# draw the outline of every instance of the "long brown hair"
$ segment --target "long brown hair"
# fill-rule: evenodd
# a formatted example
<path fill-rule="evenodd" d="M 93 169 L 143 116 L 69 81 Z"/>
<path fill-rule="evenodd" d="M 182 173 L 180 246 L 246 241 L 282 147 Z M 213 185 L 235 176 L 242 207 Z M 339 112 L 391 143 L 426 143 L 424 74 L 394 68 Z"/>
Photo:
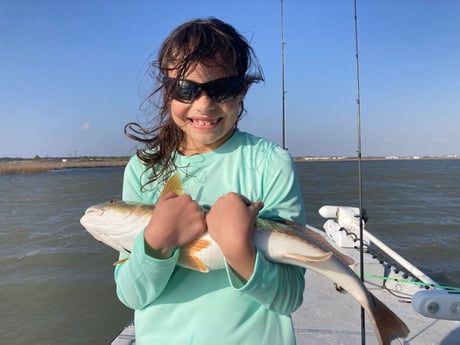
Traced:
<path fill-rule="evenodd" d="M 144 148 L 137 151 L 137 156 L 144 164 L 149 174 L 148 183 L 158 180 L 166 181 L 177 168 L 174 163 L 175 156 L 184 138 L 183 132 L 173 121 L 169 112 L 169 106 L 171 98 L 170 91 L 163 87 L 162 78 L 168 76 L 168 72 L 174 71 L 176 79 L 184 79 L 187 72 L 199 63 L 211 66 L 218 66 L 238 75 L 245 75 L 246 84 L 245 93 L 252 83 L 263 80 L 263 73 L 253 50 L 245 38 L 241 35 L 230 25 L 220 20 L 213 18 L 191 20 L 179 26 L 167 37 L 160 48 L 157 61 L 152 62 L 150 73 L 155 82 L 154 91 L 148 95 L 147 100 L 156 105 L 159 110 L 155 118 L 155 125 L 150 128 L 145 128 L 137 123 L 128 123 L 125 127 L 125 134 L 132 139 L 145 144 Z M 244 107 L 242 103 L 239 117 L 244 113 Z"/>

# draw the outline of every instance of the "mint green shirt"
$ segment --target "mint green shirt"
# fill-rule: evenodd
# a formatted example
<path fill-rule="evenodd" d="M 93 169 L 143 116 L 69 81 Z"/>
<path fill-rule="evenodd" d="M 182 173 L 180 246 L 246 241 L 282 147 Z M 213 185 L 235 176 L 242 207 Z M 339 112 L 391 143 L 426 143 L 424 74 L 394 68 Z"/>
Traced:
<path fill-rule="evenodd" d="M 115 268 L 115 277 L 118 297 L 126 305 L 135 310 L 136 345 L 223 344 L 295 344 L 295 336 L 290 315 L 301 305 L 304 288 L 304 268 L 270 262 L 258 250 L 253 275 L 246 283 L 241 282 L 228 265 L 225 269 L 202 273 L 176 266 L 180 248 L 167 260 L 156 259 L 145 254 L 143 231 L 137 237 L 129 260 Z M 264 200 L 264 208 L 259 212 L 260 217 L 274 219 L 281 218 L 305 225 L 306 219 L 303 202 L 294 164 L 289 154 L 278 146 L 265 140 L 237 130 L 229 140 L 214 151 L 205 154 L 189 156 L 178 155 L 175 161 L 182 179 L 184 191 L 201 205 L 212 206 L 217 198 L 229 192 L 238 192 L 253 201 Z M 134 156 L 126 167 L 124 178 L 123 200 L 155 204 L 163 186 L 155 183 L 148 184 L 145 191 L 141 187 L 149 178 L 142 163 Z"/>

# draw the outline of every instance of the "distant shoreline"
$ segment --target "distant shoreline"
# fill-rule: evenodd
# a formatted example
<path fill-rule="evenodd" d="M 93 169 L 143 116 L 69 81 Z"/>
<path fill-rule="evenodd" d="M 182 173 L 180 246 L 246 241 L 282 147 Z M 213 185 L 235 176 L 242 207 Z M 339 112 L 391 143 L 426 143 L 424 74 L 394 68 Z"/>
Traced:
<path fill-rule="evenodd" d="M 460 155 L 444 155 L 442 156 L 370 156 L 362 157 L 362 160 L 367 161 L 386 161 L 419 160 L 460 160 Z M 333 162 L 342 161 L 355 161 L 359 158 L 355 157 L 345 156 L 326 156 L 322 157 L 314 156 L 308 156 L 304 157 L 294 157 L 295 162 L 308 162 L 329 161 Z"/>
<path fill-rule="evenodd" d="M 117 167 L 121 167 L 126 165 L 129 161 L 129 157 L 78 157 L 74 158 L 36 158 L 32 159 L 8 158 L 0 158 L 0 175 L 25 174 L 33 174 L 51 172 L 49 171 L 77 168 Z"/>
<path fill-rule="evenodd" d="M 28 158 L 0 158 L 0 175 L 25 174 L 33 174 L 51 172 L 49 171 L 78 168 L 122 167 L 127 165 L 130 157 L 98 157 L 46 158 L 41 158 L 37 157 L 32 159 Z M 380 157 L 363 157 L 362 160 L 367 161 L 373 160 L 377 161 L 388 160 L 386 161 L 409 160 L 459 160 L 460 156 L 450 155 L 448 156 L 402 156 Z M 308 157 L 294 157 L 294 162 L 328 162 L 351 161 L 356 161 L 357 157 L 328 156 L 324 157 L 306 156 Z"/>

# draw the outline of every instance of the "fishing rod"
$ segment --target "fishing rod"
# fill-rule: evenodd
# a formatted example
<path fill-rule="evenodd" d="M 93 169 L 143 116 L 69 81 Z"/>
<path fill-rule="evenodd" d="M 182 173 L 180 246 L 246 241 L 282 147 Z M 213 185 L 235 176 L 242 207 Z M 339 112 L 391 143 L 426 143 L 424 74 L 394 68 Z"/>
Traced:
<path fill-rule="evenodd" d="M 285 52 L 284 29 L 284 14 L 283 7 L 284 9 L 283 0 L 281 0 L 281 37 L 282 64 L 282 135 L 283 149 L 287 151 L 286 138 L 286 103 L 285 98 L 286 94 L 285 87 Z"/>
<path fill-rule="evenodd" d="M 357 150 L 358 172 L 358 187 L 359 209 L 359 233 L 360 239 L 364 238 L 363 219 L 363 208 L 362 185 L 362 168 L 361 133 L 360 95 L 359 61 L 358 48 L 358 35 L 357 12 L 357 1 L 354 0 L 354 23 L 355 45 L 356 71 L 356 92 L 357 114 Z M 282 131 L 283 149 L 287 150 L 286 143 L 286 106 L 285 97 L 286 93 L 285 86 L 285 51 L 284 28 L 284 5 L 283 0 L 280 0 L 281 12 L 281 39 L 282 61 Z M 364 284 L 364 250 L 363 241 L 361 240 L 359 249 L 360 253 L 360 279 Z M 361 341 L 362 345 L 366 345 L 365 330 L 365 311 L 363 307 L 361 307 Z"/>
<path fill-rule="evenodd" d="M 362 161 L 361 138 L 361 126 L 360 95 L 360 77 L 359 73 L 358 34 L 357 9 L 357 0 L 354 0 L 354 23 L 355 45 L 356 71 L 356 93 L 357 115 L 357 150 L 358 172 L 358 187 L 359 209 L 359 230 L 360 244 L 359 248 L 360 256 L 360 279 L 364 284 L 364 257 L 363 232 L 364 234 L 363 225 L 363 206 L 362 183 Z M 363 307 L 361 307 L 361 343 L 365 345 L 366 341 L 365 334 L 365 312 Z"/>

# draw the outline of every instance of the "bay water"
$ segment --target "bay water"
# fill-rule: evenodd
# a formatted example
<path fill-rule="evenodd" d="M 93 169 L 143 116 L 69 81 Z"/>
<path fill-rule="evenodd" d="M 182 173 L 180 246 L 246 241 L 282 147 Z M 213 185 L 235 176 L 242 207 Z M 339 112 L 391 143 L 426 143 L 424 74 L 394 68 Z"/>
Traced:
<path fill-rule="evenodd" d="M 0 176 L 0 344 L 108 344 L 133 317 L 132 312 L 116 299 L 112 264 L 117 258 L 117 253 L 92 238 L 79 224 L 79 220 L 87 206 L 121 197 L 123 168 L 93 168 L 67 170 L 34 175 L 14 175 Z M 362 203 L 370 216 L 365 228 L 375 235 L 442 285 L 460 287 L 460 160 L 402 160 L 398 161 L 364 161 L 362 165 Z M 307 211 L 309 224 L 321 228 L 324 221 L 316 211 L 324 204 L 359 206 L 358 191 L 357 163 L 352 161 L 327 161 L 323 162 L 296 162 Z"/>

